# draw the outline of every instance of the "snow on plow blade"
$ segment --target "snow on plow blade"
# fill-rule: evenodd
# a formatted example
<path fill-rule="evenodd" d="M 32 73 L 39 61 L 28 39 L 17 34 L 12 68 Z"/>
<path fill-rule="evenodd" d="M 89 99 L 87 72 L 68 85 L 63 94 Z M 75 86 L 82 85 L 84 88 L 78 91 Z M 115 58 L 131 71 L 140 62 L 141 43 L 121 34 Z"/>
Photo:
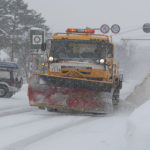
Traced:
<path fill-rule="evenodd" d="M 111 83 L 107 83 L 101 82 L 77 79 L 52 76 L 40 75 L 36 75 L 34 76 L 33 76 L 30 82 L 28 90 L 28 94 L 30 103 L 30 105 L 35 106 L 44 107 L 50 109 L 50 108 L 55 109 L 59 111 L 75 111 L 79 112 L 98 113 L 107 113 L 112 112 L 112 85 Z"/>

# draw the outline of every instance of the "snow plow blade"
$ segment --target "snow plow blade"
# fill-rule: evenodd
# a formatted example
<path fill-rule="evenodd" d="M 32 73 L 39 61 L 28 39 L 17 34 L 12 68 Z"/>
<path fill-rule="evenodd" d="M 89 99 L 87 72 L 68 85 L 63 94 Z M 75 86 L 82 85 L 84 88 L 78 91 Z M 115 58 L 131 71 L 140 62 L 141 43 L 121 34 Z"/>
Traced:
<path fill-rule="evenodd" d="M 75 78 L 65 77 L 50 76 L 44 75 L 34 75 L 31 79 L 29 84 L 28 93 L 30 105 L 48 109 L 49 110 L 54 109 L 58 111 L 65 112 L 77 112 L 98 113 L 109 113 L 113 111 L 112 101 L 111 96 L 112 98 L 112 83 L 90 80 L 84 80 Z"/>

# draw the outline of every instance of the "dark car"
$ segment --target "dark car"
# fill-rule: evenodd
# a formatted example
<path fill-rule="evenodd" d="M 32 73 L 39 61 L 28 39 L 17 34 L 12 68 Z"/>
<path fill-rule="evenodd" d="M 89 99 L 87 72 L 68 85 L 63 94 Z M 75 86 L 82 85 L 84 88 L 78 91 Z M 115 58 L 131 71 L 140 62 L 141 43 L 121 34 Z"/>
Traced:
<path fill-rule="evenodd" d="M 10 97 L 18 91 L 22 87 L 23 81 L 22 77 L 19 76 L 18 71 L 19 68 L 17 64 L 12 62 L 0 62 L 0 97 Z"/>

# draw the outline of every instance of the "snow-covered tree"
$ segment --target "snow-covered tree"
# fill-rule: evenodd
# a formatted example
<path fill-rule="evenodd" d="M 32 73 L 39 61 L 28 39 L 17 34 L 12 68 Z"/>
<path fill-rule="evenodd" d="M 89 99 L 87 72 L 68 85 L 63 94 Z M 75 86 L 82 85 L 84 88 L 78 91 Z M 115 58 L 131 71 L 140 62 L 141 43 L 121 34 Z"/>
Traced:
<path fill-rule="evenodd" d="M 29 9 L 27 4 L 25 4 L 23 0 L 0 0 L 0 34 L 1 38 L 0 43 L 0 50 L 1 48 L 5 48 L 9 49 L 9 54 L 11 58 L 11 61 L 14 61 L 14 58 L 17 58 L 17 60 L 22 67 L 23 67 L 26 74 L 26 76 L 28 71 L 29 51 L 30 50 L 29 43 L 29 32 L 30 28 L 35 27 L 41 28 L 46 30 L 47 31 L 50 29 L 45 25 L 45 21 L 41 14 L 36 12 L 36 11 Z"/>

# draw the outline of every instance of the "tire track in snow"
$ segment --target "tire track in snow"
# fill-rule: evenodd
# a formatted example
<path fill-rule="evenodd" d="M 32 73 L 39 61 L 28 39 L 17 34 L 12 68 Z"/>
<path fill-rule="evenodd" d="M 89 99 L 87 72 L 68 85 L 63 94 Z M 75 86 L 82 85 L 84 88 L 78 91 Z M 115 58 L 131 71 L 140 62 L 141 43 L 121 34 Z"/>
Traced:
<path fill-rule="evenodd" d="M 7 126 L 0 128 L 0 130 L 5 130 L 10 128 L 19 127 L 25 125 L 30 124 L 44 120 L 45 120 L 48 118 L 46 117 L 42 118 L 38 118 L 30 120 L 25 121 L 11 125 L 7 125 L 9 126 L 5 125 Z"/>
<path fill-rule="evenodd" d="M 20 105 L 22 106 L 19 105 L 17 106 L 9 106 L 0 108 L 0 112 L 7 110 L 10 110 L 22 107 L 22 108 L 27 106 Z"/>
<path fill-rule="evenodd" d="M 17 114 L 29 112 L 34 111 L 32 108 L 28 107 L 27 108 L 23 107 L 16 107 L 18 108 L 14 108 L 9 110 L 7 109 L 3 111 L 0 111 L 0 117 L 4 117 L 12 115 L 16 115 Z"/>
<path fill-rule="evenodd" d="M 67 129 L 73 128 L 73 127 L 81 125 L 85 123 L 90 122 L 97 119 L 96 117 L 92 118 L 94 117 L 89 117 L 85 119 L 84 119 L 74 122 L 70 122 L 60 126 L 56 128 L 54 128 L 48 129 L 44 131 L 31 136 L 21 140 L 9 145 L 9 146 L 4 148 L 4 150 L 19 150 L 39 141 L 50 136 L 52 136 L 57 133 L 61 132 Z"/>
<path fill-rule="evenodd" d="M 0 130 L 12 128 L 17 127 L 24 126 L 25 125 L 34 123 L 39 122 L 44 120 L 48 120 L 52 118 L 60 116 L 56 113 L 54 114 L 52 113 L 51 115 L 50 113 L 46 115 L 44 114 L 38 118 L 33 118 L 35 119 L 31 118 L 31 120 L 28 120 L 13 124 L 14 125 L 10 125 L 3 127 L 1 127 Z M 33 114 L 31 115 L 35 115 L 35 114 L 31 113 Z M 36 116 L 37 115 L 38 115 L 37 113 Z M 39 115 L 41 115 L 40 113 Z"/>

